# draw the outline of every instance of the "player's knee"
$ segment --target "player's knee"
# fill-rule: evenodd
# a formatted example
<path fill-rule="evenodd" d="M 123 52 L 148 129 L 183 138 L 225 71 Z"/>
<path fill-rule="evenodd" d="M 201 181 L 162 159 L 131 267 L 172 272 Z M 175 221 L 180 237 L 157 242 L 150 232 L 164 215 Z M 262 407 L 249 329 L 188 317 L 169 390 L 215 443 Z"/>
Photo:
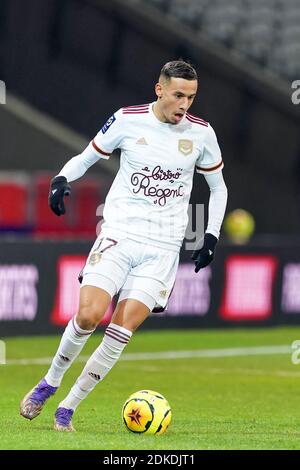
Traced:
<path fill-rule="evenodd" d="M 76 321 L 79 327 L 85 330 L 91 330 L 95 328 L 97 326 L 101 319 L 101 312 L 98 306 L 92 304 L 90 305 L 84 306 L 80 308 L 76 317 Z"/>
<path fill-rule="evenodd" d="M 136 331 L 140 324 L 140 322 L 136 322 L 133 320 L 129 319 L 126 321 L 125 319 L 122 323 L 121 322 L 119 326 L 121 326 L 126 329 L 132 332 L 132 333 Z"/>

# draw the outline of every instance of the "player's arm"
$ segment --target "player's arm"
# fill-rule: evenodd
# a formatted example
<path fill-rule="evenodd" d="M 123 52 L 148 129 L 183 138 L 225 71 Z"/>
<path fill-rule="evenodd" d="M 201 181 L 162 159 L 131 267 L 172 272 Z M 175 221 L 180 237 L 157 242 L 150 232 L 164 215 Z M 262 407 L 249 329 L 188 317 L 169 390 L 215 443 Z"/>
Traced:
<path fill-rule="evenodd" d="M 200 246 L 193 251 L 192 258 L 195 262 L 195 272 L 197 273 L 200 269 L 205 267 L 212 262 L 217 243 L 219 238 L 221 226 L 224 218 L 228 198 L 227 188 L 223 178 L 222 169 L 224 165 L 222 159 L 221 154 L 215 134 L 212 128 L 209 125 L 208 133 L 204 148 L 203 153 L 197 162 L 196 167 L 196 172 L 203 174 L 210 189 L 209 207 L 208 214 L 208 223 L 204 237 L 199 244 Z"/>
<path fill-rule="evenodd" d="M 80 154 L 70 159 L 61 170 L 58 175 L 51 180 L 49 194 L 49 206 L 56 215 L 59 216 L 65 214 L 64 197 L 70 195 L 71 189 L 69 182 L 73 181 L 84 175 L 88 168 L 98 161 L 100 157 L 92 150 L 91 144 L 89 144 L 87 148 Z"/>
<path fill-rule="evenodd" d="M 222 171 L 212 175 L 206 175 L 205 178 L 208 185 L 210 189 L 210 193 L 208 213 L 208 222 L 207 226 L 206 233 L 212 234 L 216 239 L 219 239 L 221 226 L 224 218 L 227 203 L 228 193 L 226 185 L 223 176 Z"/>
<path fill-rule="evenodd" d="M 227 202 L 227 188 L 223 178 L 222 171 L 212 175 L 206 175 L 205 177 L 210 189 L 210 193 L 208 217 L 208 223 L 204 238 L 200 243 L 201 247 L 196 249 L 193 253 L 192 258 L 195 262 L 195 271 L 196 273 L 202 268 L 206 267 L 213 259 L 216 246 L 219 238 L 221 226 L 223 221 Z"/>
<path fill-rule="evenodd" d="M 64 197 L 69 195 L 71 191 L 70 182 L 76 180 L 84 175 L 89 168 L 101 158 L 108 159 L 115 148 L 118 148 L 121 142 L 121 127 L 122 114 L 119 110 L 110 118 L 82 153 L 70 159 L 58 174 L 51 181 L 49 195 L 49 206 L 55 214 L 59 216 L 65 214 Z"/>

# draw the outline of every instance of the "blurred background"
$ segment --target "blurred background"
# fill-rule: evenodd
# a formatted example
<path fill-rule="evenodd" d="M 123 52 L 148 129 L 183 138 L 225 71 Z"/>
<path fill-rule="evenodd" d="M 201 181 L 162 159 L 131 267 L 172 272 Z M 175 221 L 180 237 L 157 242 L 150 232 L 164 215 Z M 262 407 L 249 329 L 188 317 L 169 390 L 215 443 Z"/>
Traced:
<path fill-rule="evenodd" d="M 120 107 L 154 101 L 154 86 L 164 62 L 180 58 L 191 61 L 199 73 L 199 93 L 191 111 L 211 123 L 217 134 L 225 164 L 224 175 L 229 191 L 227 215 L 215 262 L 195 276 L 189 251 L 183 250 L 175 288 L 166 313 L 152 315 L 142 328 L 181 327 L 214 327 L 238 325 L 261 326 L 300 322 L 300 107 L 292 97 L 297 91 L 291 84 L 300 78 L 300 4 L 299 0 L 54 0 L 0 0 L 0 78 L 2 85 L 0 112 L 1 153 L 0 164 L 0 336 L 55 333 L 60 331 L 77 310 L 79 287 L 77 278 L 94 239 L 96 225 L 100 221 L 95 209 L 103 202 L 119 166 L 118 154 L 93 166 L 83 178 L 72 184 L 72 195 L 67 202 L 67 216 L 58 219 L 47 207 L 49 181 L 71 157 L 81 152 L 111 114 Z M 191 203 L 207 203 L 209 194 L 205 180 L 198 175 L 195 179 Z M 104 320 L 109 322 L 113 303 Z"/>

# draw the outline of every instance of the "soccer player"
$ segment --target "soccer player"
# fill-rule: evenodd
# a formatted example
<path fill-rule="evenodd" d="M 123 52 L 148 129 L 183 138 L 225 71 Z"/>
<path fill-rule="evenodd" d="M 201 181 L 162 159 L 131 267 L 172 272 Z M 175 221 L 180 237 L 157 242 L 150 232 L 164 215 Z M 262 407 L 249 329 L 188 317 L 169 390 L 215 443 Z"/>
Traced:
<path fill-rule="evenodd" d="M 59 216 L 65 213 L 64 196 L 70 193 L 69 183 L 79 178 L 95 163 L 101 158 L 108 159 L 115 148 L 121 148 L 120 168 L 106 198 L 101 231 L 91 250 L 81 275 L 80 303 L 78 313 L 68 324 L 47 374 L 21 401 L 20 414 L 30 420 L 38 416 L 47 399 L 57 391 L 64 374 L 76 358 L 106 312 L 114 295 L 119 293 L 118 303 L 100 345 L 90 357 L 77 380 L 66 397 L 59 405 L 55 415 L 54 428 L 59 431 L 73 431 L 72 416 L 80 403 L 106 375 L 117 361 L 133 333 L 144 321 L 152 311 L 165 308 L 174 283 L 179 260 L 179 254 L 188 221 L 187 211 L 193 180 L 194 169 L 205 177 L 210 189 L 208 222 L 202 246 L 192 253 L 196 272 L 208 265 L 213 259 L 227 202 L 227 189 L 222 176 L 223 163 L 215 132 L 208 122 L 187 112 L 196 97 L 198 83 L 196 71 L 189 63 L 180 60 L 168 62 L 164 65 L 154 89 L 158 99 L 152 103 L 121 108 L 114 113 L 83 152 L 69 160 L 60 172 L 51 182 L 49 204 L 54 213 Z"/>

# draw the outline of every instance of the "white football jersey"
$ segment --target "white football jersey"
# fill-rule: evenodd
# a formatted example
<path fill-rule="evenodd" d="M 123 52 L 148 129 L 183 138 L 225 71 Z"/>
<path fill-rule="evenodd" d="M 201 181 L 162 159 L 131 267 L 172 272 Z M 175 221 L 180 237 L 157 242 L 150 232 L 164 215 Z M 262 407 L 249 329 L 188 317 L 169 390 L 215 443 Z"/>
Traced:
<path fill-rule="evenodd" d="M 98 133 L 92 142 L 93 149 L 99 157 L 108 159 L 115 148 L 121 149 L 120 168 L 106 198 L 101 233 L 129 238 L 179 252 L 188 222 L 188 208 L 195 166 L 198 173 L 209 174 L 221 171 L 223 167 L 222 157 L 214 130 L 206 121 L 187 113 L 178 124 L 163 123 L 157 119 L 153 112 L 151 104 L 132 106 L 120 109 L 112 116 Z"/>

